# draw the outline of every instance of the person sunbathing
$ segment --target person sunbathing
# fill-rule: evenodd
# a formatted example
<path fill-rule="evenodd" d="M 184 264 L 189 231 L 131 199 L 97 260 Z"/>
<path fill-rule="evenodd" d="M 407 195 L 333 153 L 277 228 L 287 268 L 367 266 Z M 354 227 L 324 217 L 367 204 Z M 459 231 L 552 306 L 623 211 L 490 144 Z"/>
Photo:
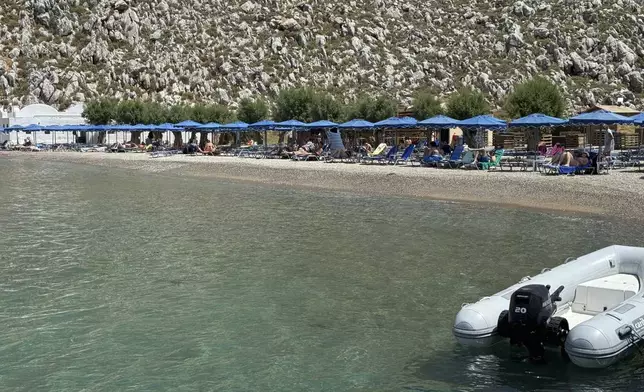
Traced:
<path fill-rule="evenodd" d="M 307 156 L 311 154 L 311 152 L 308 148 L 307 145 L 306 145 L 299 147 L 294 153 L 294 155 L 299 156 Z"/>
<path fill-rule="evenodd" d="M 431 142 L 429 145 L 425 146 L 423 156 L 423 161 L 425 162 L 429 162 L 442 160 L 442 156 L 440 151 L 436 142 Z"/>
<path fill-rule="evenodd" d="M 214 155 L 215 150 L 215 146 L 214 145 L 210 140 L 206 140 L 206 142 L 204 146 L 203 153 L 207 155 Z"/>
<path fill-rule="evenodd" d="M 574 154 L 569 152 L 564 151 L 558 153 L 553 156 L 551 163 L 552 165 L 567 166 L 577 167 L 586 166 L 589 162 L 589 155 L 584 151 L 575 151 Z"/>

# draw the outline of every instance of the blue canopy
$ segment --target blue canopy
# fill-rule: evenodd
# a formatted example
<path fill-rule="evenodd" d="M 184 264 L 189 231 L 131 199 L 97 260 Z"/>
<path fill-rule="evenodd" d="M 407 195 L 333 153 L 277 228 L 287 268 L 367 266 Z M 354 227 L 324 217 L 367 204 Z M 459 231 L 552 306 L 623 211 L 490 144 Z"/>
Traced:
<path fill-rule="evenodd" d="M 44 129 L 44 127 L 40 125 L 35 124 L 31 124 L 23 128 L 24 131 L 39 131 Z"/>
<path fill-rule="evenodd" d="M 403 128 L 412 127 L 416 126 L 417 120 L 411 117 L 390 117 L 390 118 L 374 123 L 374 127 L 391 128 Z"/>
<path fill-rule="evenodd" d="M 511 127 L 550 127 L 564 125 L 568 123 L 568 121 L 560 118 L 554 117 L 539 113 L 533 114 L 511 121 L 509 125 Z"/>
<path fill-rule="evenodd" d="M 248 124 L 248 128 L 252 128 L 256 130 L 262 130 L 274 128 L 276 124 L 274 121 L 270 120 L 261 120 L 263 121 L 256 122 L 249 125 Z"/>
<path fill-rule="evenodd" d="M 175 126 L 185 128 L 193 128 L 202 125 L 202 124 L 191 120 L 188 120 L 175 124 Z"/>
<path fill-rule="evenodd" d="M 300 128 L 304 128 L 308 125 L 306 123 L 296 120 L 289 120 L 287 121 L 279 122 L 275 125 L 277 129 L 281 129 L 282 130 L 287 129 Z"/>
<path fill-rule="evenodd" d="M 128 131 L 133 129 L 133 126 L 128 124 L 120 124 L 112 127 L 113 130 Z"/>
<path fill-rule="evenodd" d="M 593 111 L 595 112 L 583 113 L 569 119 L 570 123 L 575 124 L 600 125 L 629 124 L 634 123 L 633 119 L 628 117 L 617 114 L 605 110 Z"/>
<path fill-rule="evenodd" d="M 640 114 L 630 117 L 633 122 L 637 124 L 642 124 L 644 121 L 644 113 L 640 113 Z"/>
<path fill-rule="evenodd" d="M 324 120 L 320 120 L 322 121 L 318 121 L 307 124 L 306 125 L 307 128 L 327 128 L 334 127 L 338 126 L 338 124 L 330 121 Z"/>
<path fill-rule="evenodd" d="M 505 121 L 498 119 L 490 115 L 480 115 L 472 118 L 460 121 L 458 124 L 459 127 L 464 128 L 486 129 L 497 130 L 506 129 L 507 125 Z"/>
<path fill-rule="evenodd" d="M 155 128 L 156 130 L 165 131 L 182 131 L 182 128 L 178 128 L 173 125 L 174 124 L 168 123 L 161 123 L 163 124 L 156 125 Z"/>
<path fill-rule="evenodd" d="M 418 121 L 418 125 L 431 128 L 454 128 L 459 126 L 459 121 L 450 117 L 442 115 L 438 115 L 433 117 L 432 117 L 419 122 Z"/>
<path fill-rule="evenodd" d="M 245 130 L 248 128 L 248 124 L 244 122 L 239 121 L 231 123 L 222 125 L 221 126 L 218 130 L 232 132 L 237 132 Z"/>
<path fill-rule="evenodd" d="M 66 125 L 63 127 L 67 130 L 76 131 L 87 131 L 88 129 L 87 125 L 77 124 L 75 125 Z"/>
<path fill-rule="evenodd" d="M 356 129 L 361 128 L 371 128 L 375 125 L 374 124 L 365 120 L 359 119 L 356 119 L 349 121 L 342 124 L 338 125 L 339 128 L 352 128 Z"/>
<path fill-rule="evenodd" d="M 4 130 L 9 131 L 16 130 L 20 130 L 24 128 L 24 126 L 15 124 L 11 126 L 3 129 Z"/>
<path fill-rule="evenodd" d="M 210 130 L 217 129 L 221 127 L 221 124 L 214 122 L 209 122 L 209 123 L 202 125 L 196 127 L 196 128 L 201 130 L 202 129 Z"/>
<path fill-rule="evenodd" d="M 137 124 L 133 126 L 133 129 L 137 131 L 152 130 L 156 129 L 155 128 L 155 126 L 150 124 Z"/>
<path fill-rule="evenodd" d="M 110 128 L 109 127 L 105 125 L 101 125 L 89 124 L 91 125 L 87 125 L 87 130 L 92 131 L 105 131 Z"/>

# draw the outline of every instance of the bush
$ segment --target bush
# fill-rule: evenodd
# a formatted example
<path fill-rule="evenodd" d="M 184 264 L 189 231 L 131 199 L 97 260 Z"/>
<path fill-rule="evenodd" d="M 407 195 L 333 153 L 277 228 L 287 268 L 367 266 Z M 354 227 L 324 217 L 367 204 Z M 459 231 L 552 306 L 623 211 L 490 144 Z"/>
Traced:
<path fill-rule="evenodd" d="M 415 118 L 419 120 L 423 120 L 443 113 L 444 111 L 441 105 L 441 102 L 437 99 L 435 95 L 428 91 L 418 91 L 413 97 L 412 106 L 413 104 L 413 114 Z"/>
<path fill-rule="evenodd" d="M 82 115 L 90 124 L 99 125 L 107 124 L 115 118 L 115 113 L 118 102 L 113 99 L 99 99 L 95 100 L 91 100 L 85 103 L 84 109 Z"/>
<path fill-rule="evenodd" d="M 225 123 L 232 121 L 235 117 L 233 112 L 226 106 L 214 104 L 203 104 L 199 103 L 190 107 L 189 111 L 190 119 L 197 122 L 204 123 L 212 122 Z"/>
<path fill-rule="evenodd" d="M 561 117 L 564 113 L 566 109 L 565 99 L 557 86 L 543 77 L 536 77 L 518 85 L 513 92 L 508 95 L 505 105 L 505 109 L 511 117 L 517 118 L 536 113 L 540 113 L 556 117 Z"/>
<path fill-rule="evenodd" d="M 250 124 L 270 118 L 269 117 L 269 106 L 264 99 L 260 99 L 253 100 L 245 98 L 240 101 L 239 106 L 237 110 L 237 117 L 239 120 Z"/>
<path fill-rule="evenodd" d="M 274 113 L 273 117 L 275 121 L 279 122 L 293 119 L 305 122 L 310 122 L 310 111 L 314 98 L 315 93 L 310 88 L 293 88 L 280 91 L 274 102 Z"/>
<path fill-rule="evenodd" d="M 448 116 L 458 120 L 463 120 L 474 117 L 478 115 L 489 114 L 490 108 L 487 101 L 481 92 L 468 88 L 462 88 L 450 96 L 447 105 L 447 114 Z"/>
<path fill-rule="evenodd" d="M 360 119 L 372 122 L 375 122 L 389 118 L 397 115 L 397 103 L 393 100 L 383 95 L 375 97 L 363 96 L 350 105 L 345 113 L 345 120 Z"/>
<path fill-rule="evenodd" d="M 128 124 L 132 125 L 136 124 L 141 123 L 145 115 L 145 106 L 142 101 L 132 100 L 125 100 L 127 101 L 122 101 L 117 104 L 115 109 L 114 118 L 115 121 L 120 124 Z"/>
<path fill-rule="evenodd" d="M 318 92 L 313 95 L 312 101 L 309 110 L 309 119 L 311 122 L 323 120 L 327 120 L 336 122 L 341 120 L 342 116 L 342 107 L 339 101 L 330 94 L 326 92 Z"/>

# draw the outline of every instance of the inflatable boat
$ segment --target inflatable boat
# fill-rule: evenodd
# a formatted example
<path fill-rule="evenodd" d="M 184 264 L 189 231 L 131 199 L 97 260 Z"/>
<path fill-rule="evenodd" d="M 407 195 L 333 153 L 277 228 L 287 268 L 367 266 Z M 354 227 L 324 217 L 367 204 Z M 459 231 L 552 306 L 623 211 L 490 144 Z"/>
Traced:
<path fill-rule="evenodd" d="M 552 269 L 544 268 L 541 273 L 533 277 L 525 277 L 518 283 L 502 291 L 471 304 L 465 304 L 457 314 L 453 329 L 453 333 L 458 342 L 464 345 L 486 347 L 509 340 L 510 345 L 522 346 L 526 348 L 532 360 L 543 361 L 546 347 L 558 348 L 563 355 L 579 366 L 586 368 L 602 368 L 610 366 L 636 352 L 644 334 L 644 292 L 641 285 L 644 274 L 644 247 L 611 246 L 566 262 Z"/>

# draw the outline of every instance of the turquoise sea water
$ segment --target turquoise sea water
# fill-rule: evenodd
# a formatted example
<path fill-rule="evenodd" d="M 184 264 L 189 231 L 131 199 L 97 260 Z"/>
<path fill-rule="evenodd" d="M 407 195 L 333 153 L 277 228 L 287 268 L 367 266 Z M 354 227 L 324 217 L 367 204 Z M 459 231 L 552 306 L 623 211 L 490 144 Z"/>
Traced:
<path fill-rule="evenodd" d="M 406 391 L 611 391 L 638 390 L 644 381 L 642 357 L 605 371 L 584 371 L 553 357 L 548 365 L 537 367 L 510 356 L 504 349 L 483 353 L 458 347 L 451 335 L 452 321 L 462 302 L 472 302 L 564 260 L 615 243 L 644 246 L 638 226 L 596 218 L 403 198 L 371 197 L 190 178 L 70 164 L 7 160 L 0 160 L 0 390 L 5 391 Z"/>

